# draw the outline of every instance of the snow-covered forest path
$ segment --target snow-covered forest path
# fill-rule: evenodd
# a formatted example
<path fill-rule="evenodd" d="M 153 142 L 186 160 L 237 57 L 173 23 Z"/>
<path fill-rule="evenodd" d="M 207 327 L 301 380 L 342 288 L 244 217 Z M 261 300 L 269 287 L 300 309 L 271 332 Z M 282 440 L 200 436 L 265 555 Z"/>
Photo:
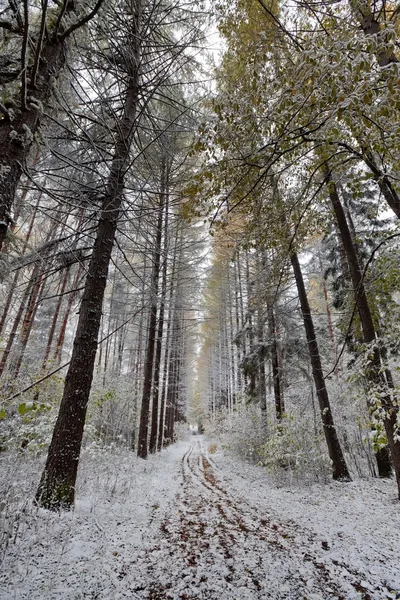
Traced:
<path fill-rule="evenodd" d="M 258 507 L 249 502 L 224 480 L 223 472 L 207 451 L 202 440 L 195 440 L 182 457 L 182 481 L 174 509 L 161 524 L 161 536 L 139 562 L 144 584 L 139 588 L 145 597 L 153 599 L 172 598 L 248 599 L 261 598 L 347 598 L 392 597 L 389 589 L 352 565 L 328 559 L 329 543 L 291 521 L 279 519 L 263 507 Z"/>
<path fill-rule="evenodd" d="M 192 436 L 190 440 L 175 445 L 160 455 L 141 462 L 130 454 L 116 454 L 113 462 L 97 455 L 84 457 L 76 511 L 57 515 L 25 506 L 19 513 L 6 552 L 0 584 L 0 599 L 59 600 L 97 599 L 101 600 L 136 599 L 210 599 L 214 600 L 249 599 L 383 599 L 400 597 L 400 576 L 398 566 L 400 542 L 400 516 L 390 484 L 381 483 L 365 498 L 363 483 L 339 484 L 302 489 L 277 488 L 270 482 L 263 469 L 252 467 L 214 450 L 201 436 Z M 14 468 L 13 477 L 16 482 L 20 478 Z"/>

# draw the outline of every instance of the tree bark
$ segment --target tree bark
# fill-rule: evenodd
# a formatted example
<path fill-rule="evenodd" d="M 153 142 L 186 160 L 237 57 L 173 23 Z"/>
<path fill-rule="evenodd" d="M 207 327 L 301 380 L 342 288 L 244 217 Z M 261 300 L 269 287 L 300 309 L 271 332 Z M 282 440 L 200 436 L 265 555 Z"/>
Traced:
<path fill-rule="evenodd" d="M 389 390 L 393 388 L 392 374 L 385 368 L 382 373 L 382 362 L 381 350 L 376 342 L 377 338 L 374 323 L 367 296 L 357 253 L 340 199 L 328 165 L 325 172 L 331 203 L 339 228 L 348 264 L 363 333 L 364 342 L 368 344 L 375 344 L 371 351 L 371 360 L 366 375 L 370 384 L 380 390 L 386 391 L 382 398 L 382 405 L 387 415 L 384 422 L 396 475 L 400 497 L 400 443 L 395 441 L 396 428 L 392 428 L 396 421 L 398 409 L 393 401 Z M 376 454 L 380 477 L 389 477 L 391 473 L 391 467 L 387 459 L 387 452 L 383 451 Z M 393 420 L 391 414 L 395 414 L 394 422 Z M 370 403 L 370 410 L 373 408 Z"/>
<path fill-rule="evenodd" d="M 327 443 L 328 451 L 332 464 L 332 471 L 333 479 L 337 480 L 350 481 L 351 479 L 342 449 L 337 435 L 324 378 L 318 345 L 313 321 L 302 274 L 298 258 L 296 253 L 292 252 L 291 257 L 291 262 L 295 277 L 305 329 L 313 376 L 318 400 L 325 438 Z"/>
<path fill-rule="evenodd" d="M 371 171 L 376 182 L 382 194 L 390 207 L 398 218 L 400 218 L 400 197 L 392 182 L 384 171 L 379 166 L 372 151 L 364 146 L 362 149 L 363 157 L 365 162 Z"/>
<path fill-rule="evenodd" d="M 21 270 L 17 269 L 14 275 L 7 297 L 6 301 L 0 321 L 0 335 L 2 334 L 7 318 L 12 301 L 15 290 L 17 286 Z M 29 243 L 36 217 L 38 208 L 42 194 L 40 193 L 33 211 L 26 236 L 21 251 L 21 256 L 24 255 Z"/>
<path fill-rule="evenodd" d="M 51 510 L 68 509 L 73 505 L 75 497 L 75 486 L 83 433 L 94 368 L 105 287 L 123 197 L 124 179 L 128 165 L 139 96 L 140 45 L 139 29 L 141 6 L 141 0 L 137 0 L 132 20 L 132 29 L 128 81 L 123 108 L 123 115 L 115 127 L 116 145 L 101 210 L 96 236 L 88 270 L 80 311 L 71 360 L 66 377 L 63 396 L 46 463 L 36 495 L 36 501 L 40 505 Z"/>
<path fill-rule="evenodd" d="M 246 260 L 245 264 L 246 274 L 246 281 L 247 303 L 247 318 L 249 325 L 248 329 L 249 347 L 249 351 L 251 355 L 254 350 L 254 340 L 253 319 L 252 315 L 253 309 L 251 305 L 252 303 L 252 294 L 250 277 L 250 273 L 249 256 L 247 251 L 245 256 Z M 248 393 L 251 398 L 254 398 L 256 394 L 257 380 L 255 371 L 252 367 L 249 376 L 249 380 Z"/>
<path fill-rule="evenodd" d="M 173 350 L 173 338 L 172 333 L 174 316 L 176 305 L 176 278 L 178 258 L 178 247 L 182 240 L 182 231 L 180 227 L 175 235 L 175 241 L 173 250 L 168 307 L 167 329 L 166 342 L 166 347 L 164 355 L 164 361 L 162 391 L 160 405 L 160 409 L 157 447 L 160 452 L 165 442 L 168 425 L 169 408 L 167 402 L 168 389 L 172 380 L 172 374 L 170 370 L 171 366 L 171 358 Z"/>
<path fill-rule="evenodd" d="M 71 266 L 69 265 L 65 270 L 65 272 L 61 281 L 61 285 L 58 291 L 59 295 L 53 316 L 46 345 L 45 351 L 42 362 L 41 369 L 41 377 L 43 377 L 45 373 L 52 346 L 57 325 L 60 313 L 63 297 L 68 281 L 69 274 Z M 40 391 L 38 387 L 34 397 L 35 402 L 39 399 Z"/>
<path fill-rule="evenodd" d="M 18 328 L 29 300 L 30 295 L 34 286 L 40 275 L 40 268 L 37 263 L 34 268 L 28 285 L 25 290 L 19 306 L 18 311 L 14 319 L 12 328 L 7 340 L 7 344 L 2 356 L 0 363 L 0 377 L 2 376 L 13 346 L 17 334 Z"/>
<path fill-rule="evenodd" d="M 276 327 L 274 310 L 272 306 L 268 308 L 268 324 L 271 349 L 272 376 L 274 393 L 275 405 L 275 412 L 277 421 L 280 422 L 285 412 L 284 400 L 282 392 L 281 374 L 280 372 L 278 350 L 278 345 L 276 333 Z"/>
<path fill-rule="evenodd" d="M 35 284 L 32 289 L 27 307 L 26 313 L 22 324 L 21 331 L 17 348 L 17 354 L 12 362 L 10 369 L 10 377 L 15 380 L 18 377 L 21 366 L 32 328 L 33 324 L 43 291 L 46 282 L 46 278 L 42 271 L 39 275 Z"/>
<path fill-rule="evenodd" d="M 43 108 L 46 108 L 52 95 L 54 80 L 59 76 L 65 65 L 68 51 L 68 30 L 63 30 L 63 26 L 56 20 L 59 30 L 55 31 L 56 25 L 43 37 L 40 54 L 35 61 L 37 67 L 35 73 L 33 67 L 29 63 L 22 68 L 21 76 L 26 85 L 25 93 L 13 119 L 9 118 L 4 118 L 0 120 L 0 242 L 0 251 L 7 234 L 8 227 L 12 220 L 11 213 L 17 188 L 28 158 L 34 139 L 35 134 L 39 131 L 43 115 Z M 66 0 L 60 7 L 65 19 L 72 19 L 75 12 L 75 2 Z M 97 10 L 89 14 L 92 18 L 102 3 L 98 2 L 96 6 Z M 27 39 L 30 33 L 24 30 L 23 34 Z"/>
<path fill-rule="evenodd" d="M 72 289 L 69 293 L 67 302 L 63 317 L 54 350 L 53 359 L 59 363 L 60 363 L 65 340 L 66 331 L 72 307 L 75 300 L 78 294 L 77 286 L 81 277 L 83 273 L 83 269 L 82 265 L 79 265 L 74 278 L 72 285 Z"/>
<path fill-rule="evenodd" d="M 382 42 L 382 36 L 384 35 L 385 29 L 380 26 L 385 25 L 378 20 L 380 11 L 379 12 L 374 3 L 361 2 L 360 0 L 350 0 L 350 4 L 360 24 L 360 26 L 364 34 L 368 37 L 373 35 L 377 36 L 379 42 Z M 381 67 L 385 67 L 390 64 L 395 63 L 399 63 L 399 60 L 392 49 L 389 53 L 383 49 L 381 50 L 377 50 L 376 55 L 378 63 Z"/>
<path fill-rule="evenodd" d="M 160 201 L 158 209 L 158 217 L 156 227 L 155 249 L 153 255 L 153 262 L 150 293 L 151 297 L 150 316 L 149 321 L 144 374 L 144 379 L 142 396 L 138 442 L 138 457 L 145 459 L 148 455 L 148 436 L 151 398 L 154 355 L 156 338 L 159 277 L 161 252 L 163 210 L 165 199 L 165 192 L 160 193 Z M 164 182 L 161 186 L 165 186 Z M 163 168 L 165 171 L 165 164 Z"/>
<path fill-rule="evenodd" d="M 168 166 L 165 165 L 166 172 L 165 175 L 165 192 L 165 208 L 163 261 L 162 276 L 162 285 L 158 323 L 155 358 L 153 381 L 153 393 L 150 443 L 149 447 L 150 453 L 155 453 L 157 449 L 157 437 L 159 418 L 159 402 L 160 386 L 159 384 L 160 376 L 163 334 L 165 315 L 165 305 L 167 293 L 167 260 L 168 238 Z"/>

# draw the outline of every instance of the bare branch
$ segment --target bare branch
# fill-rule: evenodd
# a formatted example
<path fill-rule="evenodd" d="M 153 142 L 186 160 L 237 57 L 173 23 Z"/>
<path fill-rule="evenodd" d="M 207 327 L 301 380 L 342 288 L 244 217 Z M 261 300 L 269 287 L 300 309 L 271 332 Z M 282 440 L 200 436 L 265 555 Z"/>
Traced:
<path fill-rule="evenodd" d="M 29 32 L 29 19 L 28 4 L 28 0 L 24 0 L 24 27 L 23 40 L 21 54 L 21 76 L 22 80 L 21 89 L 21 105 L 22 111 L 26 109 L 27 78 L 27 55 Z"/>
<path fill-rule="evenodd" d="M 46 28 L 46 19 L 48 3 L 48 0 L 42 0 L 42 14 L 40 31 L 36 49 L 35 58 L 35 62 L 32 69 L 31 82 L 32 88 L 36 87 L 36 79 L 37 73 L 39 66 L 42 49 L 44 36 Z"/>
<path fill-rule="evenodd" d="M 63 41 L 75 31 L 83 26 L 87 23 L 96 15 L 104 1 L 105 0 L 97 0 L 96 4 L 92 11 L 89 13 L 79 21 L 72 25 L 65 31 L 61 35 L 57 36 L 60 41 Z"/>

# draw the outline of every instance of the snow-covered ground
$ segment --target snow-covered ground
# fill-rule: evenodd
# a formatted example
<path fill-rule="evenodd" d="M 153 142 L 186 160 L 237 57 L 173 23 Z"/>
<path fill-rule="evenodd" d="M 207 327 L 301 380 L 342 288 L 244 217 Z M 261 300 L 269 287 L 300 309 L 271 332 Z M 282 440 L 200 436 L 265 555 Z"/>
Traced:
<path fill-rule="evenodd" d="M 1 458 L 2 485 L 0 498 L 2 537 L 4 556 L 0 578 L 0 598 L 6 600 L 157 599 L 294 599 L 379 599 L 400 598 L 400 505 L 396 499 L 394 482 L 360 481 L 348 484 L 335 483 L 304 488 L 276 488 L 262 468 L 249 465 L 221 452 L 208 453 L 209 443 L 200 436 L 193 436 L 144 461 L 123 450 L 104 453 L 86 451 L 81 462 L 77 505 L 74 511 L 60 515 L 37 509 L 30 503 L 42 466 L 39 461 L 23 457 L 10 461 L 9 455 Z"/>

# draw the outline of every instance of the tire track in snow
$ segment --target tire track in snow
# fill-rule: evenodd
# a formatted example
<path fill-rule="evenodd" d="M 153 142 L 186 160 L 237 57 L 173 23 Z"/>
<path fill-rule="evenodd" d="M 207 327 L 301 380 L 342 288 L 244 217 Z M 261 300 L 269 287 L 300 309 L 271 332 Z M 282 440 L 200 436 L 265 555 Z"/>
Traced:
<path fill-rule="evenodd" d="M 366 575 L 358 572 L 344 564 L 338 564 L 321 557 L 321 542 L 311 533 L 292 522 L 279 522 L 268 513 L 262 513 L 243 498 L 239 498 L 226 488 L 218 466 L 208 454 L 201 440 L 196 440 L 183 455 L 181 461 L 181 488 L 172 511 L 162 523 L 159 541 L 149 549 L 136 566 L 139 570 L 138 583 L 132 590 L 141 598 L 149 600 L 195 600 L 270 599 L 295 600 L 347 600 L 352 599 L 371 600 L 389 598 L 387 588 L 374 586 L 366 582 Z"/>

